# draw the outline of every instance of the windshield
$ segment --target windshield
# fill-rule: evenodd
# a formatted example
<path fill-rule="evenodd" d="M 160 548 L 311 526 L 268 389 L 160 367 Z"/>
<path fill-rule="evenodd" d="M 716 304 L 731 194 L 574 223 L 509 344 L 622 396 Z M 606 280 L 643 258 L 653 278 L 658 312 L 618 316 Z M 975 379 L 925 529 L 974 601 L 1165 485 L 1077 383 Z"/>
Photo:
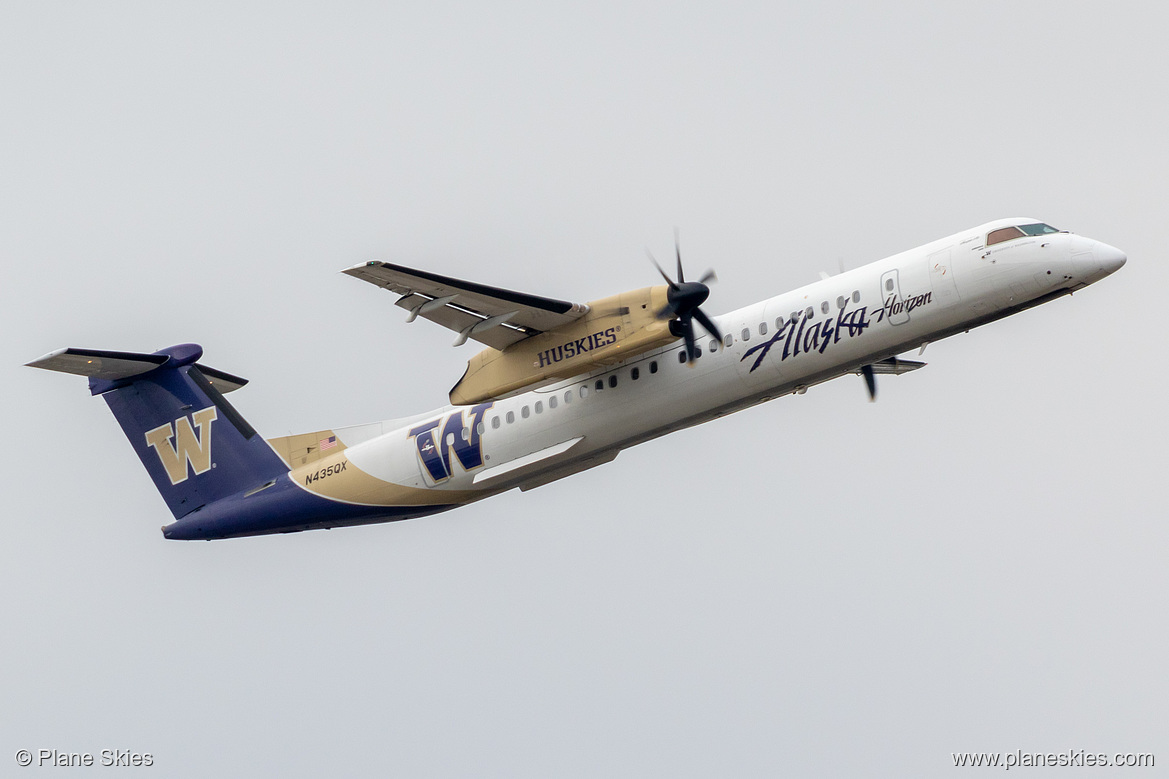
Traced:
<path fill-rule="evenodd" d="M 1012 226 L 995 230 L 989 233 L 987 237 L 986 244 L 988 246 L 992 245 L 1023 236 L 1025 234 L 1017 227 Z"/>
<path fill-rule="evenodd" d="M 1042 223 L 1026 225 L 1019 226 L 1020 230 L 1027 235 L 1033 236 L 1051 234 L 1060 232 L 1057 229 Z"/>
<path fill-rule="evenodd" d="M 1037 236 L 1057 233 L 1061 231 L 1046 224 L 1040 223 L 1026 225 L 1014 226 L 997 229 L 989 233 L 986 240 L 986 246 L 989 246 L 1023 236 Z"/>

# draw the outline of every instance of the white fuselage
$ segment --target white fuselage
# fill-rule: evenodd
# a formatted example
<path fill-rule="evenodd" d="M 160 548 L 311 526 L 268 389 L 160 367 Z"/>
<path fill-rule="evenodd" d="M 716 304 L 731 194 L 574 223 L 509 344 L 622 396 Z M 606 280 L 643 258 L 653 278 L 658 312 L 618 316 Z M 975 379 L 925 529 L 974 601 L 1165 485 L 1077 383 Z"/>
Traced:
<path fill-rule="evenodd" d="M 612 459 L 623 448 L 828 380 L 1083 287 L 1121 267 L 1125 255 L 1108 245 L 1067 233 L 1026 236 L 986 246 L 987 234 L 1006 225 L 1024 224 L 1034 220 L 1014 219 L 988 223 L 714 318 L 726 341 L 700 339 L 701 358 L 687 364 L 682 343 L 635 356 L 614 366 L 502 399 L 480 412 L 449 405 L 399 423 L 381 423 L 337 430 L 349 462 L 375 479 L 404 487 L 436 491 L 433 503 L 464 503 L 517 486 L 526 489 Z M 447 455 L 438 479 L 425 463 L 432 444 Z M 465 468 L 457 455 L 478 444 L 482 464 Z M 411 432 L 433 420 L 438 424 L 421 436 Z M 452 415 L 459 415 L 454 427 L 446 425 Z M 443 492 L 459 493 L 444 501 Z"/>

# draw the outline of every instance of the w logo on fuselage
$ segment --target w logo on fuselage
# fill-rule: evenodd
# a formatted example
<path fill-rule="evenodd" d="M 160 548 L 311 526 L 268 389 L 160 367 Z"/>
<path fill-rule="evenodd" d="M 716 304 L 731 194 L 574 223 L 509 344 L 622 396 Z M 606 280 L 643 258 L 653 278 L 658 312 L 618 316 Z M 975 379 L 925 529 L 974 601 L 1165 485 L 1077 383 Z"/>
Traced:
<path fill-rule="evenodd" d="M 212 406 L 196 412 L 192 416 L 194 426 L 199 428 L 199 437 L 195 435 L 191 420 L 186 416 L 148 431 L 145 435 L 147 444 L 154 449 L 173 486 L 189 479 L 188 463 L 196 476 L 211 470 L 211 423 L 218 418 L 216 408 Z"/>
<path fill-rule="evenodd" d="M 430 478 L 436 483 L 446 481 L 453 474 L 450 453 L 452 449 L 464 472 L 483 466 L 482 444 L 479 426 L 485 413 L 494 403 L 488 402 L 470 408 L 470 421 L 465 421 L 463 411 L 450 414 L 445 420 L 439 419 L 411 429 L 408 436 L 414 438 L 420 460 Z"/>

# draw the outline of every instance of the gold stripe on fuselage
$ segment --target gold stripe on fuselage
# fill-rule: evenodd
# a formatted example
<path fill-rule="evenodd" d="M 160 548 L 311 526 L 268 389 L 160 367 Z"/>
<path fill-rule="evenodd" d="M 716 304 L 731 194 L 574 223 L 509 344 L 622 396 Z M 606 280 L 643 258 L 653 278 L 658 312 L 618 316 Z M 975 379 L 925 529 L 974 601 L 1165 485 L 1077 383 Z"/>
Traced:
<path fill-rule="evenodd" d="M 334 430 L 324 430 L 320 431 L 268 439 L 269 444 L 291 469 L 315 462 L 325 457 L 344 451 L 347 447 L 336 435 Z M 334 442 L 334 447 L 321 451 L 321 443 L 331 438 Z"/>
<path fill-rule="evenodd" d="M 429 489 L 398 484 L 377 478 L 357 467 L 343 451 L 331 452 L 291 471 L 289 475 L 292 481 L 308 491 L 323 497 L 354 504 L 384 506 L 411 506 L 442 505 L 468 502 L 485 496 L 489 492 L 481 490 L 463 490 Z"/>

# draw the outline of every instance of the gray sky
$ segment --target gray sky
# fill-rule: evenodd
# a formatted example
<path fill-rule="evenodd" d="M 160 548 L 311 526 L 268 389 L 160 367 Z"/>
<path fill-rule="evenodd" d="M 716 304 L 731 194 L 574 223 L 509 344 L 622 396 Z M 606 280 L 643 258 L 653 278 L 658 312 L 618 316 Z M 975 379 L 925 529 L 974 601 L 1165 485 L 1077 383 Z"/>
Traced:
<path fill-rule="evenodd" d="M 1169 12 L 1159 3 L 902 3 L 897 8 L 623 3 L 566 9 L 550 4 L 6 3 L 0 33 L 0 257 L 3 263 L 0 356 L 8 431 L 0 551 L 0 766 L 20 748 L 152 752 L 158 776 L 640 776 L 939 776 L 959 751 L 1154 752 L 1161 772 L 1168 763 L 1169 538 L 1161 489 L 1166 465 L 1164 307 Z M 883 380 L 877 405 L 851 377 L 626 451 L 612 464 L 526 494 L 511 493 L 434 518 L 373 527 L 211 543 L 165 542 L 158 529 L 170 516 L 108 411 L 78 380 L 18 366 L 63 345 L 146 351 L 189 340 L 205 345 L 206 363 L 253 380 L 232 402 L 268 437 L 415 413 L 441 404 L 474 348 L 450 349 L 450 333 L 425 323 L 408 326 L 391 296 L 336 272 L 374 257 L 543 295 L 585 301 L 656 282 L 643 248 L 667 255 L 676 224 L 689 269 L 719 271 L 709 311 L 723 312 L 814 280 L 818 271 L 860 265 L 990 219 L 1023 214 L 1122 247 L 1131 259 L 1121 272 L 1082 293 L 928 348 L 926 370 Z"/>

